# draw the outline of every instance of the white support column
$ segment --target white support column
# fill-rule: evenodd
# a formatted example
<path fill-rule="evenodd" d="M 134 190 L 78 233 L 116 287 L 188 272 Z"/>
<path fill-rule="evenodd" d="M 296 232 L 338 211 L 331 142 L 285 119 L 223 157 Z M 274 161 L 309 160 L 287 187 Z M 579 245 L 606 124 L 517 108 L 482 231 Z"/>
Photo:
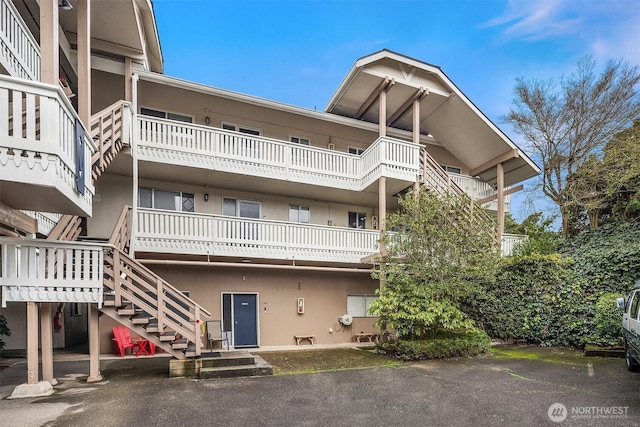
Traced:
<path fill-rule="evenodd" d="M 386 252 L 386 248 L 382 240 L 385 234 L 386 230 L 386 176 L 379 177 L 379 205 L 378 212 L 379 216 L 380 240 L 381 238 L 380 247 L 380 255 L 384 256 Z M 379 280 L 380 293 L 381 295 L 385 286 L 385 277 L 381 273 Z M 386 329 L 386 325 L 381 325 L 382 330 Z"/>
<path fill-rule="evenodd" d="M 89 127 L 91 119 L 91 47 L 90 43 L 91 33 L 91 28 L 90 24 L 91 20 L 90 0 L 78 0 L 76 5 L 77 15 L 77 43 L 78 65 L 78 113 L 81 120 L 85 126 Z"/>
<path fill-rule="evenodd" d="M 34 302 L 27 302 L 26 312 L 27 316 L 27 384 L 37 384 L 39 380 L 38 357 L 38 305 Z"/>
<path fill-rule="evenodd" d="M 90 371 L 86 382 L 95 382 L 100 381 L 103 379 L 100 373 L 100 362 L 99 358 L 100 354 L 99 311 L 96 304 L 88 304 L 88 329 L 89 341 L 90 363 Z"/>
<path fill-rule="evenodd" d="M 502 236 L 504 232 L 504 220 L 505 216 L 504 207 L 504 169 L 502 163 L 498 163 L 496 167 L 497 175 L 497 209 L 498 229 L 497 238 L 499 243 L 501 242 Z"/>
<path fill-rule="evenodd" d="M 131 57 L 125 57 L 124 81 L 125 86 L 125 90 L 124 99 L 127 101 L 132 102 L 133 98 L 132 87 L 132 72 L 133 66 Z"/>
<path fill-rule="evenodd" d="M 53 341 L 52 336 L 53 332 L 52 323 L 52 312 L 51 307 L 52 303 L 41 303 L 40 310 L 40 319 L 41 331 L 40 330 L 41 341 L 42 377 L 44 381 L 53 382 L 54 378 L 53 373 Z"/>
<path fill-rule="evenodd" d="M 379 136 L 382 137 L 386 136 L 387 118 L 387 89 L 385 88 L 379 93 Z"/>
<path fill-rule="evenodd" d="M 421 97 L 417 97 L 413 102 L 413 142 L 419 145 L 420 139 L 420 101 Z"/>
<path fill-rule="evenodd" d="M 130 223 L 130 240 L 129 255 L 133 258 L 135 258 L 135 241 L 137 232 L 138 222 L 137 214 L 138 210 L 137 204 L 138 202 L 138 187 L 139 183 L 138 174 L 138 164 L 137 147 L 140 133 L 139 129 L 139 125 L 137 121 L 138 101 L 138 82 L 139 76 L 136 74 L 131 76 L 132 111 L 132 134 L 130 139 L 132 162 L 133 166 L 132 175 L 132 205 Z"/>
<path fill-rule="evenodd" d="M 58 0 L 42 0 L 40 3 L 40 39 L 41 61 L 41 82 L 59 85 L 59 37 Z"/>

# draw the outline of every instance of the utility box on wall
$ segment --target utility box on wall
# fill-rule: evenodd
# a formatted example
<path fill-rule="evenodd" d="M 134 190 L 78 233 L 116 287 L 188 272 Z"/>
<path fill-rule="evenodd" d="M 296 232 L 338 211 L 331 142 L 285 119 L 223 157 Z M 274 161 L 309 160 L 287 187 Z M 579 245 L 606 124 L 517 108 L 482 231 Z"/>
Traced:
<path fill-rule="evenodd" d="M 298 298 L 297 303 L 297 310 L 298 314 L 304 314 L 304 298 Z"/>

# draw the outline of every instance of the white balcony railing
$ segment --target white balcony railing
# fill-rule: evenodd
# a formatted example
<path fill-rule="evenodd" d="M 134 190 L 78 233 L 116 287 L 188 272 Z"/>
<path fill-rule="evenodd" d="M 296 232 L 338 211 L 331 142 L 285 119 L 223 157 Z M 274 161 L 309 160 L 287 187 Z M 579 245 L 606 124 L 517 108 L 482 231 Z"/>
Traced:
<path fill-rule="evenodd" d="M 356 191 L 361 191 L 381 176 L 414 182 L 419 172 L 419 145 L 386 137 L 379 138 L 360 156 L 258 136 L 250 135 L 208 127 L 143 116 L 138 116 L 138 155 L 140 160 L 173 164 L 298 182 Z"/>
<path fill-rule="evenodd" d="M 361 258 L 376 253 L 379 235 L 377 231 L 284 222 L 280 221 L 251 219 L 205 214 L 180 212 L 138 208 L 134 247 L 136 251 L 219 256 L 254 257 L 277 259 L 359 263 Z"/>
<path fill-rule="evenodd" d="M 94 190 L 91 180 L 91 157 L 96 148 L 86 129 L 80 121 L 77 114 L 59 86 L 35 82 L 0 75 L 0 166 L 3 170 L 1 181 L 44 187 L 55 187 L 79 211 L 86 215 L 91 215 L 92 199 Z M 78 191 L 82 186 L 86 191 Z"/>
<path fill-rule="evenodd" d="M 37 220 L 38 232 L 39 233 L 46 236 L 49 235 L 62 216 L 62 214 L 41 212 L 32 211 L 26 210 L 21 211 L 28 215 Z"/>
<path fill-rule="evenodd" d="M 12 76 L 24 79 L 36 81 L 40 81 L 40 48 L 38 43 L 29 30 L 11 0 L 0 0 L 0 63 Z"/>
<path fill-rule="evenodd" d="M 6 302 L 77 302 L 102 304 L 103 254 L 103 246 L 94 244 L 33 239 L 0 238 L 0 243 L 2 250 L 2 271 L 0 275 L 0 285 L 2 289 L 2 307 L 6 307 Z"/>
<path fill-rule="evenodd" d="M 508 256 L 512 254 L 514 249 L 516 245 L 528 239 L 528 236 L 524 235 L 520 235 L 514 234 L 503 233 L 501 240 L 501 252 L 502 256 Z"/>
<path fill-rule="evenodd" d="M 470 176 L 447 172 L 447 173 L 451 178 L 451 180 L 457 184 L 460 188 L 474 200 L 479 200 L 491 196 L 496 195 L 497 193 L 493 186 L 479 179 Z M 497 210 L 497 201 L 493 201 L 485 204 L 482 206 L 491 210 Z M 505 212 L 510 212 L 510 195 L 506 195 L 504 198 L 505 202 Z"/>

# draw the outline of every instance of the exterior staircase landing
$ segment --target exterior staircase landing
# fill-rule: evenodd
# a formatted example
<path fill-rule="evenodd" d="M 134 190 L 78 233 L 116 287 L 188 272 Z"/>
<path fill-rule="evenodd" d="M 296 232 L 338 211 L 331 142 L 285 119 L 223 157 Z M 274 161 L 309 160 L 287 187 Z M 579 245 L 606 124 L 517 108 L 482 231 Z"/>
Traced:
<path fill-rule="evenodd" d="M 273 370 L 272 366 L 259 356 L 245 351 L 226 351 L 222 352 L 203 353 L 199 358 L 182 360 L 174 359 L 170 360 L 169 377 L 184 377 L 204 379 L 211 378 L 224 378 L 272 375 Z"/>

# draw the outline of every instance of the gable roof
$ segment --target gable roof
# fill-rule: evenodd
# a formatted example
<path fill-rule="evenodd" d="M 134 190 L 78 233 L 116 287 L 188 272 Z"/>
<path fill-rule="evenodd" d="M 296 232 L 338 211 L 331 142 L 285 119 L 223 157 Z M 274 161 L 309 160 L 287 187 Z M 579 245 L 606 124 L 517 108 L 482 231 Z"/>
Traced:
<path fill-rule="evenodd" d="M 387 91 L 387 126 L 413 132 L 412 99 L 420 98 L 420 130 L 422 134 L 430 134 L 445 148 L 460 160 L 475 175 L 492 184 L 496 181 L 495 161 L 503 160 L 505 176 L 505 185 L 511 185 L 537 175 L 540 169 L 521 149 L 479 110 L 439 67 L 385 49 L 357 60 L 325 107 L 326 112 L 379 124 L 379 112 L 376 94 L 386 85 Z"/>

